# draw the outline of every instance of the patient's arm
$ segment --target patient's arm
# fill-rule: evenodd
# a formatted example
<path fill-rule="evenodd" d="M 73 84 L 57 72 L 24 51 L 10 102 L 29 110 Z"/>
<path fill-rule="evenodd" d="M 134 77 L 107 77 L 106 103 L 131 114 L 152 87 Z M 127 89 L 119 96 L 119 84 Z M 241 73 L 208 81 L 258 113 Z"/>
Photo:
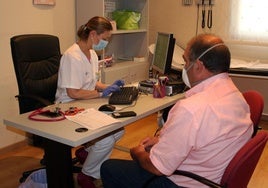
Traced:
<path fill-rule="evenodd" d="M 139 145 L 135 147 L 130 149 L 130 152 L 132 159 L 138 161 L 141 166 L 148 171 L 156 175 L 163 175 L 153 164 L 149 156 L 149 152 L 148 152 L 152 146 L 156 143 L 157 143 L 158 139 L 157 137 L 152 137 L 154 138 L 147 138 L 142 141 Z"/>

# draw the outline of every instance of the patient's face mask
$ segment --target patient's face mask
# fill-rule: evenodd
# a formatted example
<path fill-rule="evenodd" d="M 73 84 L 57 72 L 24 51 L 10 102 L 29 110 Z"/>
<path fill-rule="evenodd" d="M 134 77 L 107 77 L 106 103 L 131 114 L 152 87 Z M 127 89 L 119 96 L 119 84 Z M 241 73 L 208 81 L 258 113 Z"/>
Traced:
<path fill-rule="evenodd" d="M 108 42 L 108 41 L 101 39 L 97 45 L 93 44 L 93 46 L 92 46 L 94 50 L 98 50 L 96 51 L 102 50 L 107 46 Z"/>
<path fill-rule="evenodd" d="M 186 70 L 185 66 L 182 70 L 182 79 L 186 86 L 189 86 L 187 87 L 191 88 L 191 85 L 189 81 L 188 74 L 187 75 L 188 70 L 192 69 L 191 68 L 194 64 L 193 62 Z"/>

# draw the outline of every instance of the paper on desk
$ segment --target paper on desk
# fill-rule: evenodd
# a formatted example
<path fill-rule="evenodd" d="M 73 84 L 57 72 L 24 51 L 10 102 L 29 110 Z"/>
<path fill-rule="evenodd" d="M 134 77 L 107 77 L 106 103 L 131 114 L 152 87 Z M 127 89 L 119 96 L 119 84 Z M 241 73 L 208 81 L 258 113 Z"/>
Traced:
<path fill-rule="evenodd" d="M 71 116 L 66 116 L 67 119 L 74 122 L 86 127 L 87 128 L 93 130 L 106 126 L 116 123 L 120 122 L 120 121 L 115 119 L 108 115 L 104 113 L 99 111 L 92 108 L 88 109 L 87 109 L 75 115 Z"/>

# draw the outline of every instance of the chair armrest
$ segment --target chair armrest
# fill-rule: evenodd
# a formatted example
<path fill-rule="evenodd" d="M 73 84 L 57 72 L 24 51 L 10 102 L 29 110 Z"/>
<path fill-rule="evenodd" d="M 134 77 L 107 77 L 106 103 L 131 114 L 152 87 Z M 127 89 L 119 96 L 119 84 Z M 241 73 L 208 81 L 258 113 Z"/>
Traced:
<path fill-rule="evenodd" d="M 52 102 L 41 97 L 39 97 L 35 95 L 27 95 L 29 94 L 25 95 L 26 94 L 22 95 L 21 94 L 19 95 L 14 96 L 19 99 L 19 98 L 24 99 L 29 99 L 34 100 L 38 102 L 44 106 L 52 105 L 53 104 Z"/>
<path fill-rule="evenodd" d="M 196 174 L 189 172 L 180 170 L 176 170 L 173 174 L 185 176 L 191 178 L 195 180 L 212 188 L 223 188 L 226 186 L 222 186 L 210 180 Z"/>

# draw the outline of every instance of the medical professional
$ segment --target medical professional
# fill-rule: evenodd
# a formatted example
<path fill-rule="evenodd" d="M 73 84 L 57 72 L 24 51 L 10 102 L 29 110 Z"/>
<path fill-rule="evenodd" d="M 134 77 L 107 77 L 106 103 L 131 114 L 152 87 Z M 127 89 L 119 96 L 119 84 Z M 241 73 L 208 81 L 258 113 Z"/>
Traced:
<path fill-rule="evenodd" d="M 108 40 L 111 36 L 112 26 L 110 22 L 105 18 L 96 16 L 92 18 L 85 24 L 80 27 L 77 32 L 78 41 L 66 50 L 61 59 L 58 77 L 58 83 L 56 95 L 56 103 L 61 103 L 68 102 L 73 100 L 92 99 L 92 98 L 105 97 L 118 90 L 124 85 L 124 80 L 116 80 L 113 84 L 109 86 L 100 82 L 99 79 L 99 70 L 98 57 L 95 51 L 103 50 L 108 45 Z M 93 181 L 96 179 L 100 179 L 100 167 L 103 161 L 109 158 L 116 140 L 117 142 L 123 135 L 125 130 L 120 129 L 102 137 L 88 144 L 88 147 L 82 148 L 76 153 L 78 158 L 82 161 L 83 165 L 82 172 L 78 174 L 77 179 L 79 185 L 83 188 L 94 188 L 95 186 Z"/>
<path fill-rule="evenodd" d="M 224 171 L 230 161 L 240 148 L 251 138 L 253 130 L 253 124 L 250 118 L 250 109 L 242 94 L 233 83 L 228 73 L 230 65 L 230 53 L 228 48 L 220 38 L 211 34 L 201 34 L 190 40 L 183 55 L 185 66 L 182 72 L 182 78 L 185 83 L 190 89 L 185 92 L 185 98 L 178 101 L 169 112 L 167 119 L 158 136 L 143 139 L 138 146 L 131 148 L 130 153 L 132 160 L 109 159 L 102 164 L 101 171 L 101 176 L 104 188 L 141 188 L 153 177 L 157 177 L 148 184 L 148 188 L 171 188 L 186 187 L 197 188 L 208 187 L 192 179 L 183 176 L 173 175 L 174 170 L 180 170 L 189 171 L 209 179 L 215 182 L 220 183 Z"/>

